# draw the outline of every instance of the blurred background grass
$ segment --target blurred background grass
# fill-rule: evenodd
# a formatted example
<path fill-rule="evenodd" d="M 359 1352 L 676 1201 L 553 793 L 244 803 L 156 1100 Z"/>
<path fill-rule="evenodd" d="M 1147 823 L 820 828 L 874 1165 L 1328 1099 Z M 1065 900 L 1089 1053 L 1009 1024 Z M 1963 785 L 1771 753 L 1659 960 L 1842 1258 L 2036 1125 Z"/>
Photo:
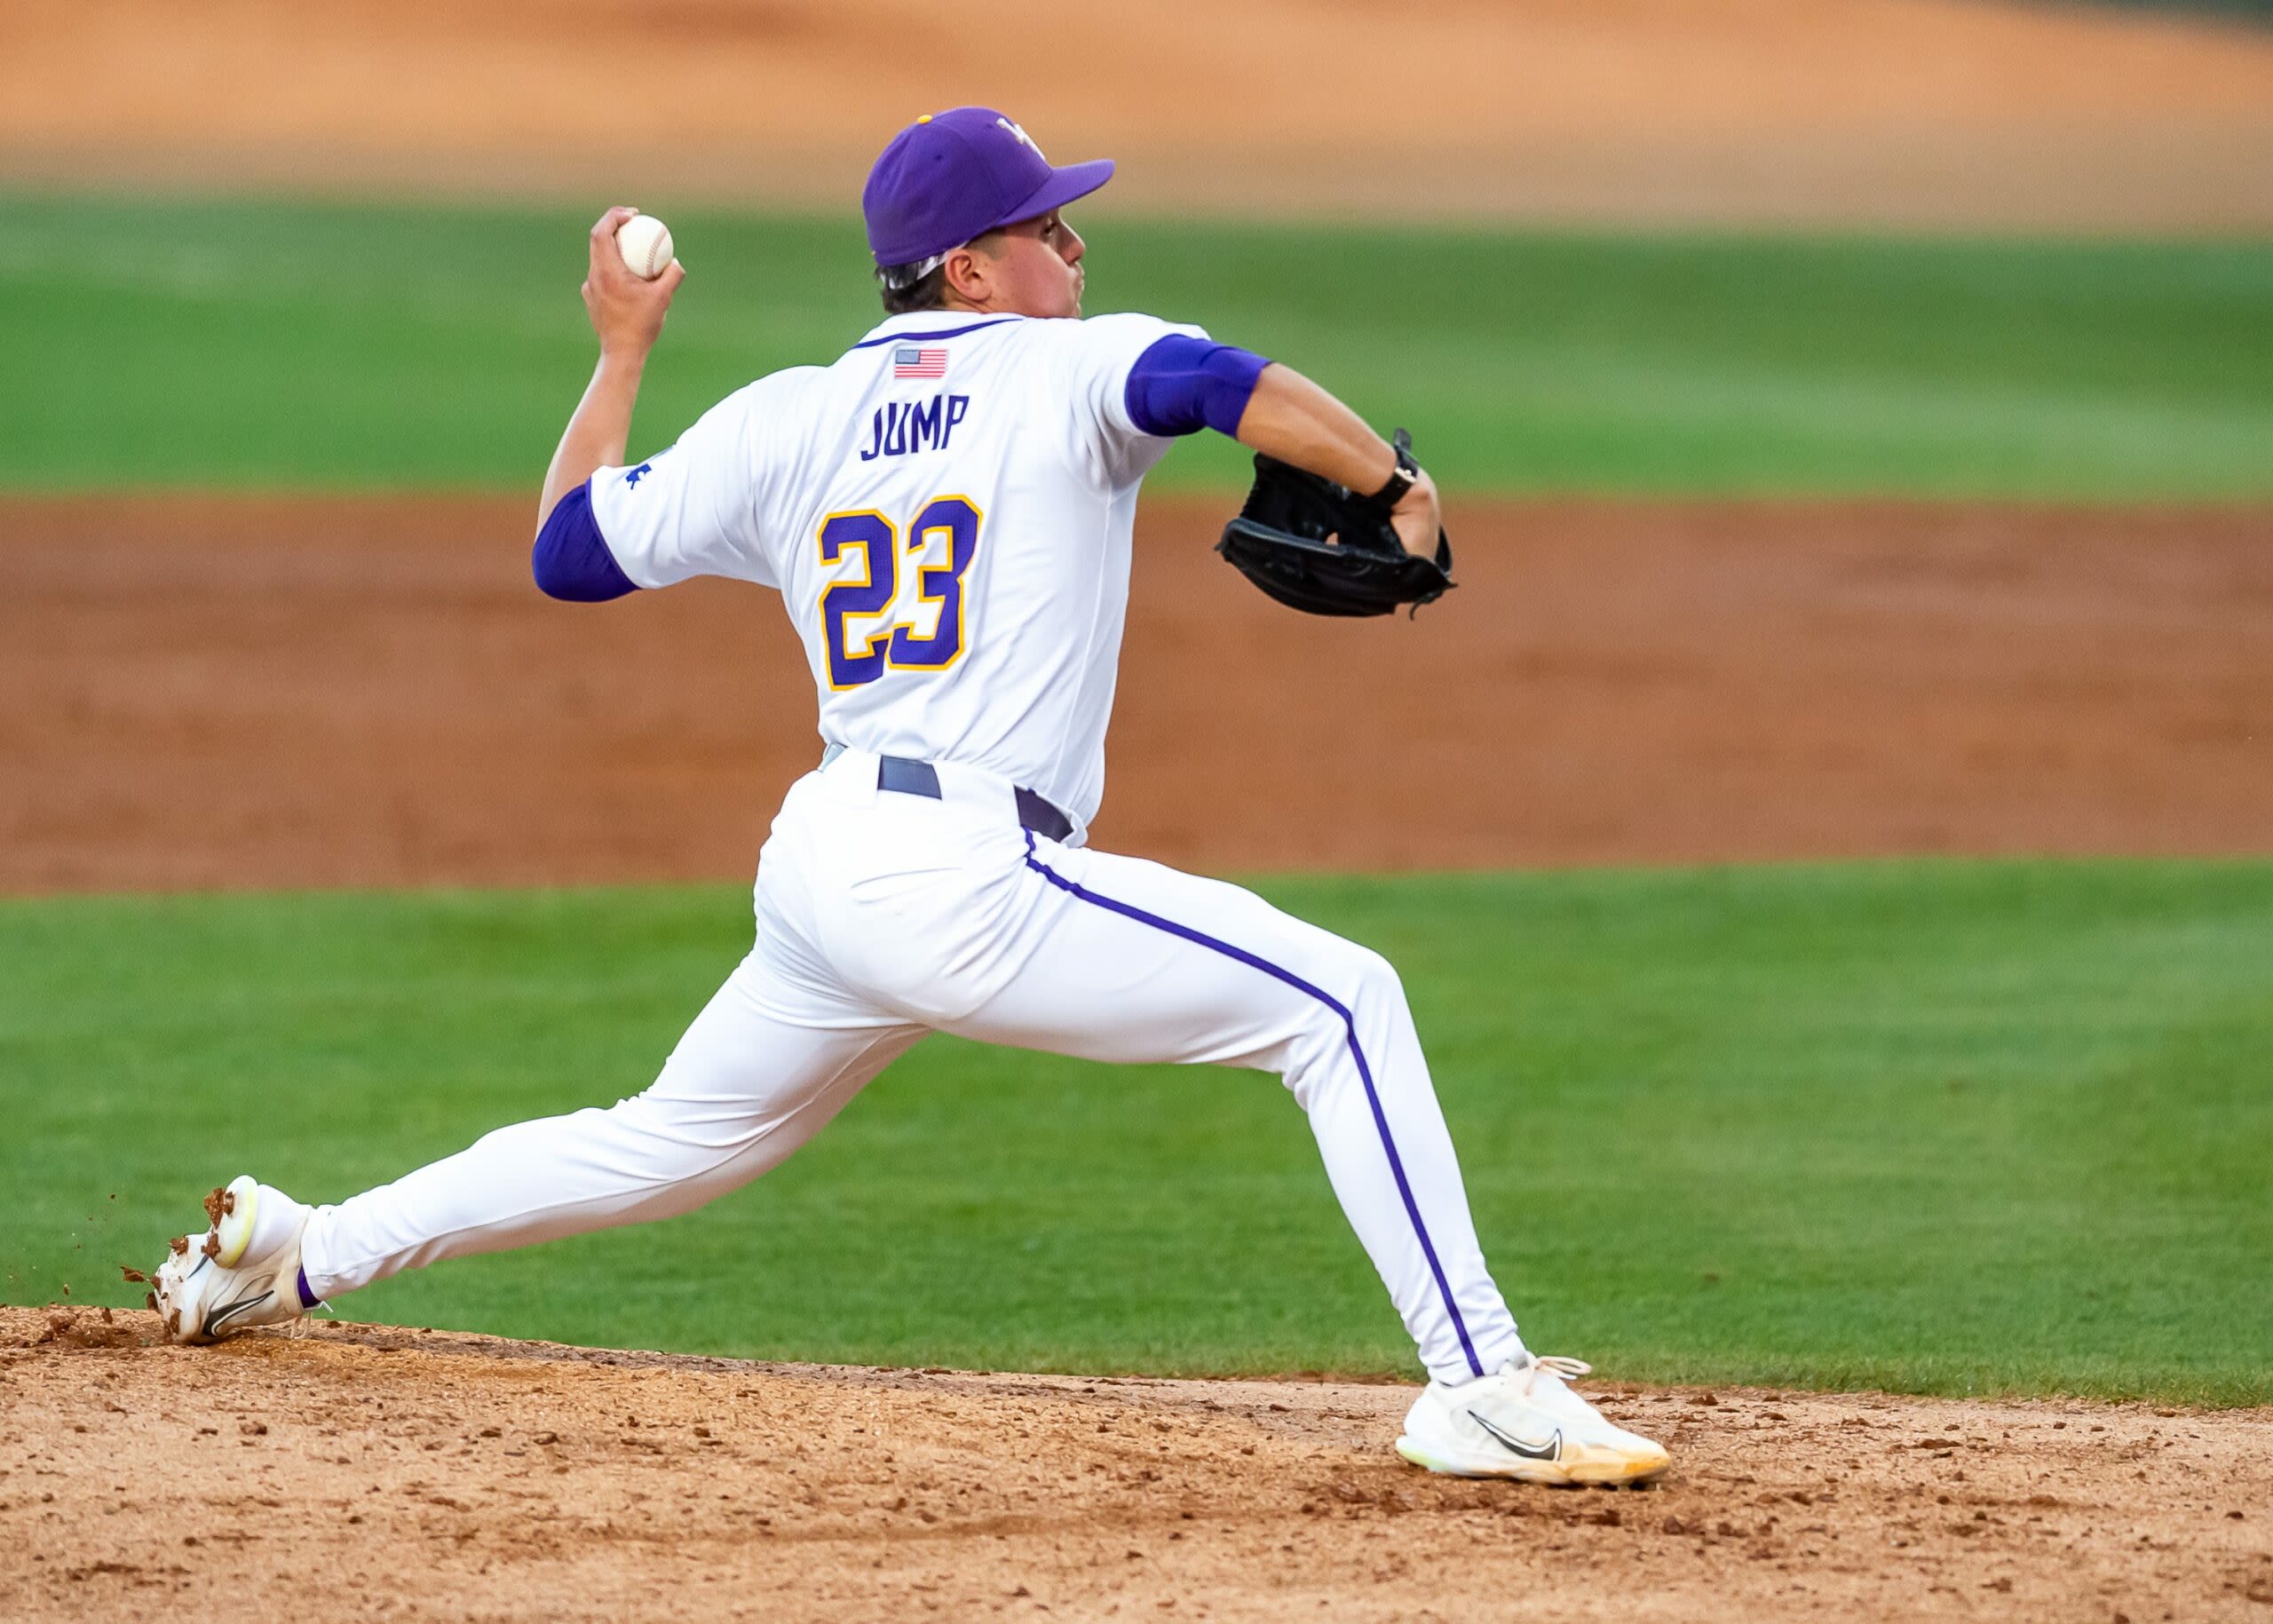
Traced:
<path fill-rule="evenodd" d="M 2273 240 L 2116 242 L 1559 233 L 1483 227 L 1235 226 L 1099 214 L 1080 220 L 1090 235 L 1089 311 L 1144 308 L 1312 371 L 1377 422 L 1407 424 L 1447 487 L 1469 491 L 1902 495 L 2133 500 L 2253 499 L 2273 494 Z M 17 386 L 0 395 L 0 486 L 38 491 L 162 487 L 358 489 L 527 487 L 537 480 L 594 354 L 577 293 L 588 219 L 558 209 L 12 194 L 1 197 L 0 313 Z M 879 319 L 857 219 L 684 210 L 651 200 L 673 225 L 691 275 L 645 381 L 633 450 L 659 448 L 722 395 L 768 370 L 836 356 Z M 1244 454 L 1205 435 L 1168 459 L 1153 487 L 1239 488 Z"/>
<path fill-rule="evenodd" d="M 2273 1215 L 2264 1170 L 2273 1163 L 2273 863 L 1902 863 L 1730 870 L 1271 880 L 1273 900 L 1385 951 L 1405 972 L 1491 1259 L 1535 1347 L 1590 1357 L 1614 1377 L 1984 1393 L 2059 1391 L 2230 1404 L 2273 1402 Z M 405 1275 L 348 1300 L 349 1317 L 618 1345 L 814 1359 L 1093 1371 L 1413 1373 L 1406 1337 L 1334 1206 L 1301 1112 L 1269 1076 L 1214 1068 L 1107 1068 L 928 1039 L 778 1172 L 691 1216 Z M 605 1103 L 641 1088 L 748 938 L 747 891 L 724 887 L 566 892 L 299 895 L 0 902 L 0 1075 L 12 1079 L 0 1176 L 18 1198 L 0 1252 L 6 1299 L 139 1303 L 117 1265 L 151 1266 L 211 1182 L 248 1168 L 311 1200 L 337 1200 L 516 1119 Z"/>

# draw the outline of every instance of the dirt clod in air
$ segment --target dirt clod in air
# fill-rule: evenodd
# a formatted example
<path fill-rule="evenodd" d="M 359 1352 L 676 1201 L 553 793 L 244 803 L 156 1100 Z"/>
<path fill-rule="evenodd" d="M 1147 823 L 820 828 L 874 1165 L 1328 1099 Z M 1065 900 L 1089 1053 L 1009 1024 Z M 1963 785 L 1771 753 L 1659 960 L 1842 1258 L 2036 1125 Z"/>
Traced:
<path fill-rule="evenodd" d="M 123 1281 L 129 1283 L 150 1283 L 150 1277 L 140 1271 L 128 1265 L 119 1265 Z"/>
<path fill-rule="evenodd" d="M 132 1329 L 116 1320 L 107 1307 L 93 1312 L 66 1306 L 40 1311 L 0 1311 L 8 1314 L 28 1314 L 36 1311 L 42 1316 L 40 1333 L 32 1342 L 32 1345 L 79 1349 L 138 1347 L 143 1339 Z M 10 1339 L 0 1334 L 0 1348 L 9 1345 Z"/>

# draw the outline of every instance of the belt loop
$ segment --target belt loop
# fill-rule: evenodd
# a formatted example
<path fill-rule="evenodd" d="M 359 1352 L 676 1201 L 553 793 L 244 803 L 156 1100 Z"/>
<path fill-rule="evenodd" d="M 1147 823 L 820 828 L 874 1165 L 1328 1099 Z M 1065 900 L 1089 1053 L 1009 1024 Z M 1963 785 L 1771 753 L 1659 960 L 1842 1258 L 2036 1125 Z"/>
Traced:
<path fill-rule="evenodd" d="M 875 791 L 899 793 L 933 799 L 944 799 L 939 771 L 931 762 L 879 754 L 874 788 Z M 1048 799 L 1025 788 L 1012 786 L 1012 808 L 1018 823 L 1026 829 L 1058 842 L 1065 842 L 1073 831 L 1072 820 Z M 845 751 L 845 747 L 831 742 L 823 753 L 823 768 Z"/>
<path fill-rule="evenodd" d="M 1018 788 L 1013 793 L 1019 822 L 1023 828 L 1055 841 L 1063 842 L 1072 832 L 1072 822 L 1057 807 L 1043 797 L 1026 788 Z"/>
<path fill-rule="evenodd" d="M 878 789 L 921 796 L 936 800 L 944 798 L 937 769 L 929 762 L 890 756 L 879 757 Z"/>

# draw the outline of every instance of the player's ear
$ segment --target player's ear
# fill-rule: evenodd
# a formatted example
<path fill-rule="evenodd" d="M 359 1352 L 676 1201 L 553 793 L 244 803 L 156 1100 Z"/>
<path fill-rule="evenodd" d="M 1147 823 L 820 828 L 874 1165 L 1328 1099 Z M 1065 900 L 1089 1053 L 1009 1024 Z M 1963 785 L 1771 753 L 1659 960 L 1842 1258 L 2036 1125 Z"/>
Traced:
<path fill-rule="evenodd" d="M 963 245 L 950 251 L 942 267 L 945 286 L 959 302 L 976 306 L 984 305 L 992 290 L 992 257 L 975 243 Z"/>

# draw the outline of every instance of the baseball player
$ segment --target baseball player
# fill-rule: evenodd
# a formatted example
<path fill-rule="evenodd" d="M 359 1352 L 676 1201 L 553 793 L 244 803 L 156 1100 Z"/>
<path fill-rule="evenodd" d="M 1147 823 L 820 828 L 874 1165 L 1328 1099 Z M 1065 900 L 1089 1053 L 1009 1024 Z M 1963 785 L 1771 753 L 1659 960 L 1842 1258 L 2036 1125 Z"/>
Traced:
<path fill-rule="evenodd" d="M 1053 167 L 1018 123 L 990 108 L 962 107 L 918 120 L 884 148 L 863 196 L 887 317 L 835 360 L 760 377 L 710 409 L 670 448 L 636 461 L 624 455 L 640 373 L 685 273 L 633 277 L 612 240 L 632 210 L 611 209 L 592 229 L 586 298 L 601 358 L 544 479 L 534 568 L 545 592 L 589 602 L 717 574 L 776 589 L 802 640 L 818 691 L 821 762 L 790 788 L 764 847 L 755 888 L 756 941 L 643 1091 L 612 1106 L 499 1128 L 463 1152 L 334 1206 L 308 1207 L 247 1176 L 210 1197 L 203 1242 L 176 1241 L 153 1292 L 169 1337 L 192 1343 L 281 1322 L 408 1267 L 685 1212 L 760 1176 L 820 1130 L 870 1079 L 928 1031 L 1107 1061 L 1208 1063 L 1276 1072 L 1306 1113 L 1337 1197 L 1403 1319 L 1431 1380 L 1407 1415 L 1399 1453 L 1431 1470 L 1559 1483 L 1636 1483 L 1667 1468 L 1664 1448 L 1612 1424 L 1566 1383 L 1587 1366 L 1530 1354 L 1481 1255 L 1453 1148 L 1398 978 L 1381 955 L 1284 914 L 1242 888 L 1089 848 L 1126 608 L 1134 512 L 1142 479 L 1177 437 L 1206 428 L 1378 500 L 1413 552 L 1439 537 L 1437 491 L 1427 475 L 1326 391 L 1283 365 L 1144 314 L 1081 318 L 1084 245 L 1064 210 L 1108 180 L 1110 160 Z"/>

